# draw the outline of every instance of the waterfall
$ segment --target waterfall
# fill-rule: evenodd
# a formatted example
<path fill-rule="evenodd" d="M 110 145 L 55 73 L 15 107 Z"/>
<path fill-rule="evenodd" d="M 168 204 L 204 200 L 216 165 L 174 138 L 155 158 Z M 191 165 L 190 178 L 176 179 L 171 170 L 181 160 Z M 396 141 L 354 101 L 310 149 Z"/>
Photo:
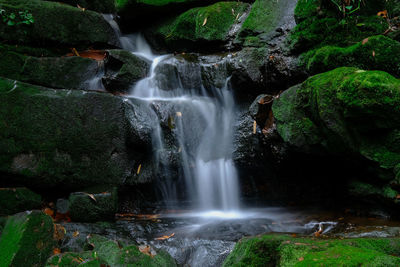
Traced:
<path fill-rule="evenodd" d="M 121 45 L 127 50 L 152 62 L 150 71 L 147 77 L 139 81 L 132 87 L 129 98 L 145 103 L 149 111 L 154 113 L 153 117 L 159 119 L 154 124 L 153 138 L 154 164 L 159 177 L 164 177 L 159 183 L 160 190 L 164 200 L 172 202 L 177 200 L 177 193 L 182 186 L 181 181 L 174 176 L 165 164 L 165 157 L 172 154 L 177 154 L 179 176 L 184 182 L 187 196 L 195 206 L 194 208 L 204 211 L 217 210 L 226 211 L 234 211 L 239 209 L 239 192 L 237 172 L 232 158 L 233 144 L 233 126 L 235 110 L 235 105 L 232 93 L 229 86 L 229 78 L 226 74 L 223 83 L 204 85 L 201 70 L 207 67 L 207 63 L 198 62 L 194 63 L 175 59 L 174 55 L 165 55 L 157 56 L 153 54 L 151 48 L 140 34 L 122 36 L 114 21 L 113 26 L 120 38 Z M 171 149 L 171 140 L 166 137 L 162 125 L 167 121 L 174 138 L 174 145 Z M 220 61 L 221 69 L 224 65 L 224 60 Z"/>

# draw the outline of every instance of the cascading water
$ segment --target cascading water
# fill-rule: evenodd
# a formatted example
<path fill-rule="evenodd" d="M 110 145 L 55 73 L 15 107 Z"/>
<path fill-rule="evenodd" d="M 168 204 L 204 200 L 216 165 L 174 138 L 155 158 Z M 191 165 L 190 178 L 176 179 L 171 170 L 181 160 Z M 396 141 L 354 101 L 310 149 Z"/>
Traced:
<path fill-rule="evenodd" d="M 168 106 L 168 126 L 172 131 L 178 147 L 179 174 L 185 182 L 187 194 L 200 210 L 207 211 L 212 210 L 233 211 L 239 209 L 239 193 L 237 173 L 231 156 L 232 151 L 234 108 L 235 107 L 232 93 L 229 88 L 229 77 L 225 77 L 225 83 L 221 86 L 209 85 L 205 86 L 201 80 L 201 63 L 179 63 L 175 71 L 165 75 L 165 70 L 171 67 L 168 63 L 163 65 L 166 61 L 175 59 L 173 55 L 156 56 L 152 54 L 151 49 L 140 35 L 131 35 L 122 39 L 125 49 L 152 62 L 151 69 L 148 77 L 138 82 L 132 89 L 130 98 L 145 102 L 149 110 L 154 113 L 158 119 L 154 126 L 153 139 L 154 160 L 157 172 L 165 177 L 161 185 L 161 192 L 165 200 L 169 202 L 176 201 L 180 181 L 175 179 L 161 163 L 168 145 L 161 125 L 165 115 L 155 111 L 155 107 Z M 195 77 L 199 79 L 183 81 L 182 77 Z"/>

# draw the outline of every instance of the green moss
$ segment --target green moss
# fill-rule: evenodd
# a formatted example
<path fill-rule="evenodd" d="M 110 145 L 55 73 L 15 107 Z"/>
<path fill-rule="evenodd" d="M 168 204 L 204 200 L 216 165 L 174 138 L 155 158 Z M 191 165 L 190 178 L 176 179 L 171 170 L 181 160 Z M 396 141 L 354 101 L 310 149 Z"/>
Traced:
<path fill-rule="evenodd" d="M 294 13 L 295 18 L 297 23 L 299 23 L 311 17 L 319 15 L 318 14 L 321 10 L 321 0 L 299 0 L 297 3 Z"/>
<path fill-rule="evenodd" d="M 139 251 L 138 247 L 135 245 L 122 246 L 118 241 L 110 240 L 104 237 L 97 235 L 89 235 L 87 239 L 88 245 L 89 243 L 93 250 L 80 253 L 66 253 L 54 256 L 48 260 L 46 267 L 54 266 L 67 267 L 76 266 L 83 261 L 87 261 L 91 262 L 91 266 L 100 266 L 99 264 L 111 266 L 138 266 L 161 267 L 175 267 L 176 264 L 173 258 L 167 253 L 163 251 L 157 251 L 156 254 L 152 257 Z M 153 254 L 156 251 L 152 250 Z"/>
<path fill-rule="evenodd" d="M 350 183 L 349 188 L 349 192 L 353 195 L 359 197 L 372 197 L 377 196 L 383 199 L 392 200 L 394 200 L 398 194 L 399 193 L 388 186 L 378 186 L 370 184 L 357 181 L 355 182 Z"/>
<path fill-rule="evenodd" d="M 21 174 L 13 178 L 27 185 L 33 185 L 42 187 L 47 186 L 63 185 L 88 186 L 96 184 L 119 184 L 123 182 L 133 164 L 127 159 L 120 157 L 120 153 L 125 153 L 127 139 L 130 134 L 129 121 L 126 113 L 131 107 L 120 98 L 104 93 L 93 93 L 74 90 L 55 90 L 31 85 L 4 79 L 0 79 L 0 112 L 0 172 L 9 173 Z"/>
<path fill-rule="evenodd" d="M 400 127 L 400 111 L 398 107 L 400 103 L 400 81 L 387 73 L 379 71 L 364 71 L 353 68 L 338 68 L 338 69 L 314 76 L 305 81 L 302 85 L 296 86 L 283 93 L 273 104 L 273 110 L 277 123 L 277 128 L 279 133 L 285 141 L 293 145 L 307 150 L 309 146 L 317 145 L 324 148 L 331 153 L 345 155 L 363 157 L 377 163 L 381 170 L 391 169 L 399 163 L 400 155 L 398 146 L 394 145 L 397 139 L 393 131 L 397 131 Z"/>
<path fill-rule="evenodd" d="M 185 3 L 195 2 L 197 0 L 116 0 L 117 9 L 120 10 L 127 6 L 128 5 L 138 5 L 143 4 L 151 6 L 164 6 L 172 4 Z"/>
<path fill-rule="evenodd" d="M 60 0 L 62 1 L 56 0 L 46 0 L 48 1 L 61 2 L 66 3 L 74 7 L 77 7 L 77 5 L 88 10 L 92 10 L 101 13 L 111 14 L 116 12 L 116 8 L 115 4 L 122 1 L 106 0 Z"/>
<path fill-rule="evenodd" d="M 380 35 L 376 36 L 370 37 L 354 45 L 344 48 L 333 46 L 326 46 L 309 52 L 304 56 L 304 60 L 306 67 L 309 72 L 314 74 L 320 72 L 324 72 L 342 66 L 356 67 L 367 70 L 382 70 L 399 77 L 400 75 L 400 43 L 387 37 Z"/>
<path fill-rule="evenodd" d="M 350 17 L 340 20 L 335 17 L 323 17 L 321 18 L 313 16 L 303 21 L 295 27 L 288 38 L 289 48 L 294 52 L 300 53 L 305 52 L 308 50 L 330 45 L 338 46 L 340 47 L 352 45 L 370 36 L 381 34 L 389 27 L 386 21 L 380 17 L 376 16 L 367 17 L 363 16 L 355 17 Z"/>
<path fill-rule="evenodd" d="M 72 193 L 69 198 L 69 204 L 70 202 L 69 210 L 71 218 L 75 221 L 88 222 L 92 222 L 108 220 L 113 220 L 118 208 L 118 195 L 117 188 L 102 188 L 98 189 L 89 189 L 84 192 Z"/>
<path fill-rule="evenodd" d="M 288 236 L 280 235 L 265 235 L 257 237 L 243 239 L 237 243 L 233 251 L 225 261 L 223 266 L 327 266 L 397 266 L 400 262 L 400 258 L 398 256 L 400 252 L 400 240 L 395 238 L 384 238 L 332 240 L 316 240 L 309 238 L 292 238 Z"/>
<path fill-rule="evenodd" d="M 53 236 L 54 226 L 51 217 L 39 211 L 20 213 L 8 219 L 6 225 L 0 238 L 0 266 L 42 266 L 50 255 L 54 245 Z"/>
<path fill-rule="evenodd" d="M 5 10 L 16 13 L 27 10 L 33 15 L 35 22 L 30 25 L 20 24 L 12 27 L 8 26 L 4 23 L 0 23 L 0 39 L 5 42 L 12 43 L 27 44 L 33 46 L 50 46 L 55 44 L 68 47 L 73 46 L 77 48 L 95 44 L 103 46 L 110 45 L 118 45 L 117 36 L 112 28 L 101 14 L 91 11 L 87 11 L 83 12 L 78 8 L 59 3 L 37 0 L 0 0 L 0 8 Z"/>
<path fill-rule="evenodd" d="M 0 188 L 0 215 L 10 215 L 19 212 L 27 210 L 31 210 L 36 208 L 40 208 L 41 204 L 41 196 L 37 194 L 26 188 Z"/>
<path fill-rule="evenodd" d="M 163 24 L 159 26 L 154 30 L 156 35 L 165 40 L 167 47 L 180 48 L 197 43 L 198 46 L 200 42 L 225 43 L 228 38 L 229 31 L 231 27 L 236 21 L 237 14 L 242 14 L 248 7 L 248 5 L 240 2 L 219 2 L 210 6 L 191 9 Z"/>

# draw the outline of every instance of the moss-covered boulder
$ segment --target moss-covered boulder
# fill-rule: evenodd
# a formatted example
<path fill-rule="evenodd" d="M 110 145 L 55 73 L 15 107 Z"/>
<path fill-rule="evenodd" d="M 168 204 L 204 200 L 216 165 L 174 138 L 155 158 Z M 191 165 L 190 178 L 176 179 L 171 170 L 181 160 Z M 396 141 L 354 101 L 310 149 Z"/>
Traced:
<path fill-rule="evenodd" d="M 218 50 L 228 43 L 228 41 L 235 38 L 232 34 L 231 29 L 238 21 L 239 16 L 246 12 L 249 7 L 249 4 L 238 2 L 218 2 L 218 3 L 205 7 L 193 8 L 177 16 L 162 23 L 148 31 L 147 35 L 157 46 L 165 47 L 171 51 L 188 50 Z"/>
<path fill-rule="evenodd" d="M 54 266 L 69 266 L 76 266 L 83 262 L 91 262 L 91 266 L 102 266 L 101 264 L 112 266 L 138 266 L 161 267 L 175 267 L 176 264 L 173 258 L 167 253 L 163 251 L 157 251 L 149 247 L 144 248 L 142 253 L 137 245 L 125 245 L 115 240 L 111 240 L 99 235 L 89 235 L 87 239 L 88 246 L 93 250 L 79 253 L 73 253 L 69 252 L 53 256 L 48 261 L 46 265 L 47 267 Z"/>
<path fill-rule="evenodd" d="M 130 52 L 123 50 L 109 50 L 109 55 L 105 67 L 105 75 L 102 80 L 105 88 L 111 92 L 120 92 L 127 93 L 133 87 L 134 83 L 146 77 L 149 71 L 150 66 L 150 62 L 145 59 L 135 55 Z"/>
<path fill-rule="evenodd" d="M 17 213 L 23 211 L 28 210 L 37 209 L 41 207 L 41 196 L 37 194 L 26 188 L 0 188 L 0 215 L 9 215 Z"/>
<path fill-rule="evenodd" d="M 379 71 L 367 71 L 345 67 L 311 77 L 303 83 L 284 92 L 273 104 L 273 111 L 278 131 L 283 140 L 305 153 L 326 153 L 333 155 L 367 161 L 370 169 L 374 174 L 373 182 L 384 188 L 395 176 L 394 172 L 396 166 L 400 161 L 400 143 L 399 139 L 400 127 L 400 111 L 398 107 L 400 103 L 400 81 L 387 73 Z M 391 202 L 396 202 L 396 193 L 391 194 L 382 194 L 382 197 L 388 197 Z"/>
<path fill-rule="evenodd" d="M 100 184 L 109 184 L 116 185 L 125 183 L 135 172 L 138 164 L 134 163 L 142 157 L 151 141 L 152 121 L 147 113 L 140 106 L 132 104 L 128 100 L 105 93 L 90 92 L 77 90 L 56 90 L 5 79 L 0 79 L 0 144 L 0 171 L 3 173 L 1 183 L 19 183 L 36 187 L 45 188 L 56 186 L 65 186 L 79 189 Z"/>
<path fill-rule="evenodd" d="M 250 238 L 244 238 L 237 243 L 233 251 L 224 262 L 223 267 L 234 266 L 252 266 L 256 267 L 267 266 L 394 266 L 400 265 L 400 239 L 396 238 L 374 238 L 337 240 L 327 239 L 301 238 L 294 238 L 284 235 L 264 235 Z"/>
<path fill-rule="evenodd" d="M 367 38 L 357 44 L 344 48 L 333 46 L 327 46 L 308 52 L 304 58 L 304 63 L 308 71 L 313 74 L 323 72 L 334 69 L 341 66 L 356 67 L 366 70 L 380 70 L 385 71 L 400 78 L 400 42 L 398 42 L 382 35 L 378 35 Z"/>
<path fill-rule="evenodd" d="M 0 266 L 43 266 L 48 258 L 52 253 L 55 242 L 53 239 L 54 225 L 51 217 L 39 211 L 30 211 L 28 212 L 20 213 L 13 216 L 8 219 L 0 239 Z"/>
<path fill-rule="evenodd" d="M 88 10 L 84 12 L 78 8 L 59 3 L 39 0 L 0 0 L 0 8 L 4 10 L 3 16 L 11 15 L 12 13 L 17 14 L 12 26 L 8 25 L 8 22 L 0 22 L 0 39 L 4 42 L 24 44 L 29 44 L 33 46 L 54 46 L 58 45 L 70 47 L 72 46 L 85 48 L 89 45 L 108 46 L 118 46 L 119 42 L 116 34 L 110 25 L 101 14 Z M 24 23 L 27 19 L 22 15 L 25 11 L 32 16 L 33 22 L 28 24 Z"/>
<path fill-rule="evenodd" d="M 3 77 L 29 83 L 54 88 L 67 88 L 85 89 L 89 86 L 86 83 L 90 78 L 95 76 L 100 71 L 99 64 L 94 60 L 88 58 L 76 57 L 41 57 L 27 56 L 9 50 L 9 46 L 0 46 L 0 76 Z"/>
<path fill-rule="evenodd" d="M 72 193 L 69 197 L 69 210 L 70 216 L 73 221 L 87 222 L 91 222 L 113 220 L 118 209 L 118 193 L 117 188 L 105 188 L 100 187 L 96 188 L 89 189 L 84 192 L 80 192 Z"/>
<path fill-rule="evenodd" d="M 74 7 L 78 7 L 84 8 L 88 10 L 92 10 L 101 13 L 111 14 L 116 12 L 116 5 L 115 0 L 60 0 L 46 0 L 49 1 L 58 2 L 62 2 L 70 5 Z"/>

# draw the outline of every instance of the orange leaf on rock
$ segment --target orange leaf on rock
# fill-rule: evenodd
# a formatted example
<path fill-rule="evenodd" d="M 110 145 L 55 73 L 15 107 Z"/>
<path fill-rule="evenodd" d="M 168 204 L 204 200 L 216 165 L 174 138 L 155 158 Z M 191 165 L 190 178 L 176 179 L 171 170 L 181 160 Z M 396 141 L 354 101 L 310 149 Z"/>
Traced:
<path fill-rule="evenodd" d="M 174 236 L 176 234 L 174 233 L 170 234 L 172 235 L 165 235 L 161 237 L 155 238 L 157 240 L 165 240 L 170 238 Z"/>
<path fill-rule="evenodd" d="M 61 254 L 61 250 L 58 248 L 54 248 L 53 251 L 53 255 Z"/>
<path fill-rule="evenodd" d="M 43 212 L 48 215 L 52 217 L 53 217 L 54 213 L 54 211 L 53 210 L 49 208 L 45 208 Z"/>

